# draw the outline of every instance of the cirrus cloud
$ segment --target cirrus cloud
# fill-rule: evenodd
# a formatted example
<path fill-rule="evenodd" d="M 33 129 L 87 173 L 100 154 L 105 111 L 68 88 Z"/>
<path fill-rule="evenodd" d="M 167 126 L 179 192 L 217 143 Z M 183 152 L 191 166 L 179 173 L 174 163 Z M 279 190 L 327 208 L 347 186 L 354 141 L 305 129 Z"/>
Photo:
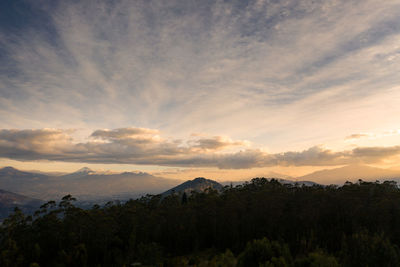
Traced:
<path fill-rule="evenodd" d="M 274 145 L 275 151 L 284 150 L 287 143 L 298 144 L 306 137 L 318 144 L 347 135 L 349 127 L 353 133 L 381 129 L 397 122 L 395 115 L 399 110 L 400 32 L 400 4 L 398 0 L 386 0 L 384 4 L 375 0 L 348 0 L 222 1 L 151 0 L 39 1 L 28 0 L 6 5 L 4 14 L 12 18 L 0 20 L 0 120 L 5 128 L 77 127 L 94 129 L 103 128 L 116 128 L 122 125 L 142 125 L 149 128 L 157 128 L 171 135 L 187 136 L 191 132 L 223 133 L 238 139 L 250 139 L 255 142 Z M 93 137 L 106 142 L 114 135 L 133 134 L 129 131 L 93 132 Z M 217 140 L 204 141 L 202 147 L 220 146 Z"/>

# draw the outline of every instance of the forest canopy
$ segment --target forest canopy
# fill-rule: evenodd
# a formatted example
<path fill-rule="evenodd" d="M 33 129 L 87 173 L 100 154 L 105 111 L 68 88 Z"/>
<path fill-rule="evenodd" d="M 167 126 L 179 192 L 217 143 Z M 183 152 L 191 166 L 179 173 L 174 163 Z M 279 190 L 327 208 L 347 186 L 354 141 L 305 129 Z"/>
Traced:
<path fill-rule="evenodd" d="M 148 266 L 400 266 L 400 190 L 395 182 L 365 182 L 360 180 L 356 183 L 346 182 L 343 187 L 315 185 L 311 187 L 282 184 L 275 180 L 256 178 L 249 183 L 235 187 L 227 186 L 220 192 L 209 189 L 205 193 L 175 194 L 166 197 L 159 195 L 150 195 L 124 203 L 110 202 L 103 206 L 95 205 L 90 209 L 85 210 L 74 205 L 75 198 L 69 195 L 58 202 L 50 200 L 32 215 L 23 214 L 18 208 L 2 224 L 0 230 L 0 266 L 127 266 L 137 265 Z"/>

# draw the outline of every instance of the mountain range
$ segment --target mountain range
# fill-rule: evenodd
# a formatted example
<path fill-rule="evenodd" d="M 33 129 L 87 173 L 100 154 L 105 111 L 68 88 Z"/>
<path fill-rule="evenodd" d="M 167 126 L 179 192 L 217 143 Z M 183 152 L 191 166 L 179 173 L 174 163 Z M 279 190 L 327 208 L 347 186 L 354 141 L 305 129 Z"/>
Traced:
<path fill-rule="evenodd" d="M 165 196 L 175 193 L 181 194 L 184 192 L 189 195 L 192 191 L 201 192 L 209 188 L 220 191 L 226 186 L 243 184 L 250 181 L 231 181 L 219 182 L 201 177 L 186 181 L 162 178 L 143 172 L 104 173 L 96 172 L 86 167 L 70 174 L 53 174 L 23 171 L 10 167 L 0 168 L 0 219 L 8 216 L 15 206 L 20 207 L 24 212 L 29 214 L 47 200 L 58 200 L 65 195 L 70 194 L 79 199 L 81 207 L 91 207 L 94 203 L 103 204 L 111 200 L 125 200 L 138 198 L 147 194 L 161 194 Z M 365 181 L 388 180 L 400 181 L 400 171 L 377 168 L 363 165 L 353 165 L 331 169 L 321 170 L 296 178 L 276 173 L 269 173 L 268 177 L 273 177 L 283 184 L 287 184 L 311 186 L 317 184 L 334 184 L 341 185 L 346 181 L 356 182 L 359 178 Z"/>
<path fill-rule="evenodd" d="M 318 182 L 319 181 L 324 184 L 334 184 L 341 185 L 347 181 L 354 182 L 360 179 L 367 181 L 376 181 L 393 180 L 400 183 L 400 171 L 396 170 L 378 168 L 365 165 L 349 165 L 343 167 L 331 169 L 322 170 L 311 173 L 297 178 L 296 180 L 305 180 Z"/>
<path fill-rule="evenodd" d="M 219 186 L 215 184 L 217 182 L 203 178 L 198 178 L 190 183 L 180 185 L 183 180 L 171 179 L 155 176 L 145 172 L 125 172 L 119 173 L 101 172 L 97 172 L 85 167 L 75 172 L 67 174 L 52 174 L 29 171 L 23 171 L 10 167 L 5 167 L 0 170 L 0 189 L 37 199 L 48 200 L 59 199 L 66 194 L 70 194 L 81 200 L 120 199 L 126 199 L 139 197 L 146 194 L 157 194 L 171 190 L 180 191 L 182 187 L 189 193 L 197 183 L 200 187 L 198 189 L 211 187 L 218 190 Z M 360 179 L 368 181 L 381 180 L 379 181 L 390 180 L 400 181 L 400 171 L 378 168 L 362 165 L 353 165 L 337 168 L 317 171 L 306 175 L 295 178 L 286 175 L 275 173 L 269 173 L 263 177 L 272 177 L 278 179 L 281 183 L 285 183 L 311 185 L 315 183 L 324 184 L 335 184 L 342 185 L 346 180 L 354 182 Z M 220 186 L 231 185 L 235 186 L 246 181 L 226 181 L 221 183 Z"/>
<path fill-rule="evenodd" d="M 50 200 L 59 199 L 65 195 L 70 194 L 82 200 L 90 199 L 113 198 L 126 199 L 138 197 L 145 194 L 157 194 L 179 184 L 182 180 L 167 179 L 159 177 L 143 172 L 103 173 L 98 173 L 87 168 L 81 169 L 74 173 L 61 175 L 60 176 L 41 173 L 21 171 L 11 167 L 6 167 L 0 170 L 0 188 L 9 191 L 35 198 L 46 200 Z"/>

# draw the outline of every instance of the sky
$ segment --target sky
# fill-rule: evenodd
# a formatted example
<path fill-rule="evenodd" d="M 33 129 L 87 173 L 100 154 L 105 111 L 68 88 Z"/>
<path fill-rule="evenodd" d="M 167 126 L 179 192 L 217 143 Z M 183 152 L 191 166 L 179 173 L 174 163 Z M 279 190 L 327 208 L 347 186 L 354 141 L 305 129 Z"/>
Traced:
<path fill-rule="evenodd" d="M 134 0 L 88 0 L 82 1 L 2 0 L 0 8 L 0 165 L 47 171 L 72 171 L 84 166 L 100 170 L 136 170 L 174 177 L 206 176 L 212 178 L 237 179 L 277 172 L 298 176 L 315 170 L 353 164 L 364 164 L 388 168 L 400 168 L 400 0 L 350 0 L 260 0 L 254 1 Z"/>

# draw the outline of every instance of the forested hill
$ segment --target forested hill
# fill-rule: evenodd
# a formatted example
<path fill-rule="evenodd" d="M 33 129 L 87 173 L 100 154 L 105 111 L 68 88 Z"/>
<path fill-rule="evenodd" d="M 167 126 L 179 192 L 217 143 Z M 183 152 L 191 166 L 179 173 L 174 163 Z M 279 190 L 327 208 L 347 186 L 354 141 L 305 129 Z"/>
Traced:
<path fill-rule="evenodd" d="M 198 193 L 203 192 L 208 189 L 213 189 L 218 191 L 218 192 L 222 190 L 223 186 L 219 183 L 215 181 L 201 177 L 199 177 L 192 180 L 189 180 L 177 186 L 170 189 L 163 193 L 161 194 L 164 196 L 170 195 L 176 193 L 181 194 L 185 193 L 189 195 L 194 191 Z"/>
<path fill-rule="evenodd" d="M 85 210 L 75 207 L 72 196 L 65 196 L 59 203 L 47 202 L 33 217 L 27 216 L 17 209 L 0 227 L 0 266 L 130 266 L 134 264 L 152 266 L 400 266 L 400 191 L 395 182 L 373 183 L 366 182 L 348 183 L 341 187 L 316 185 L 299 187 L 257 177 L 249 183 L 231 188 L 226 186 L 221 193 L 211 190 L 201 193 L 195 193 L 184 199 L 176 194 L 165 197 L 157 195 L 129 201 L 124 204 L 110 203 L 103 207 L 98 206 Z"/>

